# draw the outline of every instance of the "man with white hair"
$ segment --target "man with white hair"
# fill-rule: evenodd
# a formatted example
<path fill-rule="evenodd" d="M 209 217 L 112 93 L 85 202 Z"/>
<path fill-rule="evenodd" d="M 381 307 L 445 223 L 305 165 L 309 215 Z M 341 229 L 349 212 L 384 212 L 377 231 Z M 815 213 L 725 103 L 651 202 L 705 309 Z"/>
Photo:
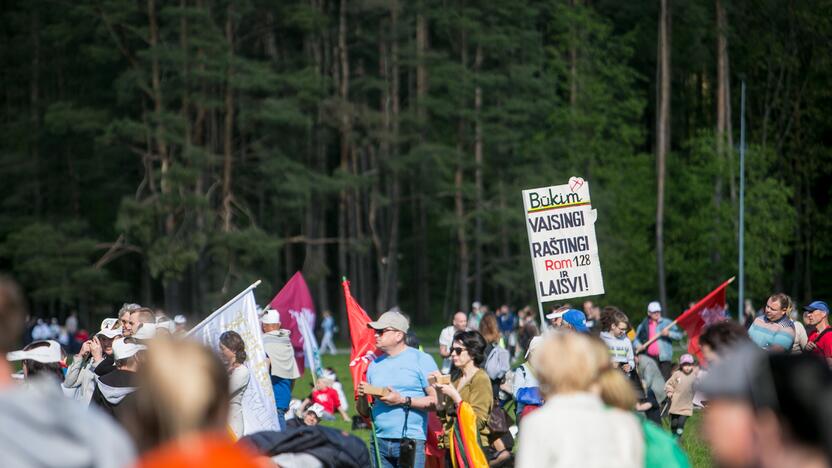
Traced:
<path fill-rule="evenodd" d="M 270 375 L 281 430 L 286 429 L 285 414 L 289 407 L 294 380 L 301 376 L 295 359 L 289 330 L 281 328 L 280 312 L 273 309 L 267 309 L 261 317 L 261 326 L 263 334 L 263 345 L 270 362 Z"/>

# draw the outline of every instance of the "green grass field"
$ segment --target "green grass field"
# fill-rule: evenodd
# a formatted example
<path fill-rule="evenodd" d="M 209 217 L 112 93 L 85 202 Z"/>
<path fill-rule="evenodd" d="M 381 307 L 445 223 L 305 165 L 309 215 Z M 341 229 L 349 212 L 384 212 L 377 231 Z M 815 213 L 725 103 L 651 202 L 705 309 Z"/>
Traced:
<path fill-rule="evenodd" d="M 712 466 L 708 448 L 702 440 L 700 433 L 701 412 L 696 412 L 693 417 L 689 419 L 686 425 L 682 446 L 688 456 L 693 467 L 708 467 Z M 349 356 L 345 354 L 333 355 L 324 355 L 322 359 L 324 367 L 332 367 L 338 375 L 348 399 L 353 397 L 353 384 L 349 372 Z M 305 372 L 303 376 L 296 382 L 292 397 L 302 399 L 309 395 L 311 391 L 311 377 L 309 372 Z M 340 420 L 321 423 L 327 426 L 334 427 L 354 434 L 368 443 L 371 435 L 369 430 L 351 431 L 351 423 Z M 422 337 L 424 333 L 417 333 L 423 344 L 434 346 L 434 340 L 426 338 L 430 336 L 438 336 L 439 330 L 431 330 Z M 343 350 L 350 349 L 346 343 L 337 343 L 338 349 Z M 350 416 L 355 415 L 354 402 L 350 401 Z M 432 355 L 439 366 L 440 362 L 437 354 Z M 433 335 L 429 334 L 435 331 Z"/>

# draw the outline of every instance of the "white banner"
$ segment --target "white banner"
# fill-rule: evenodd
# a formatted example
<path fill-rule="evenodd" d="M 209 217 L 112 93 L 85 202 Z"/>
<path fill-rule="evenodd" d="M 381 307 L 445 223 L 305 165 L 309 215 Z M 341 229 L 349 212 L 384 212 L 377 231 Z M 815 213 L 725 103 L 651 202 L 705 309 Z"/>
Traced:
<path fill-rule="evenodd" d="M 307 366 L 312 374 L 314 380 L 322 374 L 323 369 L 317 341 L 310 325 L 310 320 L 314 321 L 314 317 L 309 310 L 304 308 L 300 313 L 294 310 L 290 310 L 297 322 L 298 328 L 304 339 L 304 350 Z"/>
<path fill-rule="evenodd" d="M 523 197 L 536 292 L 541 303 L 572 298 L 603 294 L 604 289 L 594 225 L 597 214 L 591 205 L 588 183 L 581 178 L 571 177 L 568 184 L 524 190 Z"/>
<path fill-rule="evenodd" d="M 269 373 L 269 363 L 264 350 L 260 325 L 253 289 L 261 282 L 257 281 L 188 332 L 188 336 L 197 339 L 217 353 L 220 335 L 227 331 L 236 331 L 245 342 L 247 358 L 246 364 L 250 373 L 249 383 L 243 395 L 242 404 L 244 419 L 244 435 L 266 430 L 279 431 L 275 401 Z"/>

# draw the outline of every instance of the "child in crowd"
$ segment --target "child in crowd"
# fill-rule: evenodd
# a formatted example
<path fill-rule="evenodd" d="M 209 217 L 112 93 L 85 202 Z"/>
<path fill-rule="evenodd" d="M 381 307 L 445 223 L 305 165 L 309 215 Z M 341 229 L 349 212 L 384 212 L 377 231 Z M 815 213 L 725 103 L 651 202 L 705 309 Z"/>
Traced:
<path fill-rule="evenodd" d="M 677 439 L 682 436 L 685 423 L 688 417 L 692 416 L 694 391 L 694 383 L 697 379 L 698 369 L 694 364 L 694 357 L 689 354 L 685 354 L 680 357 L 679 364 L 679 369 L 674 372 L 668 380 L 665 386 L 665 390 L 667 395 L 671 400 L 669 412 L 671 419 L 671 428 L 672 432 Z"/>
<path fill-rule="evenodd" d="M 627 336 L 627 332 L 630 327 L 628 318 L 623 312 L 616 310 L 604 319 L 605 330 L 600 333 L 600 338 L 604 341 L 610 353 L 612 362 L 626 374 L 629 375 L 635 368 L 634 354 L 632 344 Z"/>
<path fill-rule="evenodd" d="M 340 413 L 345 422 L 350 420 L 348 416 L 344 410 L 340 409 L 340 399 L 338 393 L 333 387 L 333 380 L 322 376 L 317 379 L 311 395 L 305 402 L 304 407 L 305 408 L 312 404 L 318 404 L 324 408 L 322 419 L 327 420 L 334 420 L 336 411 Z"/>

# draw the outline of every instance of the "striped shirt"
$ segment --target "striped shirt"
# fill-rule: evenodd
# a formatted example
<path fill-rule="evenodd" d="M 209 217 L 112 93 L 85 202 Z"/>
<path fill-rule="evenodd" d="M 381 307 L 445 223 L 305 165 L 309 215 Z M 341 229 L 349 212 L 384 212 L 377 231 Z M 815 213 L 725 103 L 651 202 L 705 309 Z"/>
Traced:
<path fill-rule="evenodd" d="M 787 351 L 791 350 L 795 337 L 795 328 L 793 323 L 786 314 L 780 319 L 776 321 L 770 321 L 763 315 L 755 319 L 748 331 L 749 336 L 753 342 L 762 348 L 767 350 L 774 346 L 778 346 Z"/>

